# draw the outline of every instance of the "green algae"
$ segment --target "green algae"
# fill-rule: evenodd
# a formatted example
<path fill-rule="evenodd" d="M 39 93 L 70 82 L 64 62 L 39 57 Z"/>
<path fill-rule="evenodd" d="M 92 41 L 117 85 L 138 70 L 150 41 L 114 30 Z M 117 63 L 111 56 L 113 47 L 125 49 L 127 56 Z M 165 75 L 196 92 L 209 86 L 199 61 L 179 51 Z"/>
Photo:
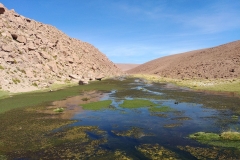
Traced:
<path fill-rule="evenodd" d="M 110 106 L 112 102 L 111 100 L 105 100 L 103 101 L 94 102 L 90 103 L 84 104 L 81 105 L 84 110 L 98 110 L 110 108 Z"/>
<path fill-rule="evenodd" d="M 189 138 L 194 139 L 201 143 L 210 145 L 222 147 L 226 147 L 240 149 L 240 133 L 238 132 L 223 132 L 220 134 L 212 133 L 200 132 L 196 132 L 198 133 L 191 134 L 190 133 Z"/>
<path fill-rule="evenodd" d="M 120 107 L 125 108 L 133 109 L 135 108 L 148 107 L 152 107 L 156 106 L 156 104 L 148 100 L 138 99 L 134 99 L 132 100 L 124 100 L 124 101 L 121 105 L 120 103 Z"/>

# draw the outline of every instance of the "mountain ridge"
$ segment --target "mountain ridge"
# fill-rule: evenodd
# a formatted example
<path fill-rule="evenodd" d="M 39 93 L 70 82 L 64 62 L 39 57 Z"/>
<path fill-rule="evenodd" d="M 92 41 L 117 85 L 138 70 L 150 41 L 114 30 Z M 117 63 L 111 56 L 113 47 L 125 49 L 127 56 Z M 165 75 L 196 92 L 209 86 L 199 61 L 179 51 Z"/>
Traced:
<path fill-rule="evenodd" d="M 131 70 L 127 71 L 127 73 L 132 74 L 151 74 L 169 78 L 184 79 L 232 79 L 240 77 L 240 40 L 236 41 L 214 47 L 186 52 L 159 58 L 145 63 Z"/>

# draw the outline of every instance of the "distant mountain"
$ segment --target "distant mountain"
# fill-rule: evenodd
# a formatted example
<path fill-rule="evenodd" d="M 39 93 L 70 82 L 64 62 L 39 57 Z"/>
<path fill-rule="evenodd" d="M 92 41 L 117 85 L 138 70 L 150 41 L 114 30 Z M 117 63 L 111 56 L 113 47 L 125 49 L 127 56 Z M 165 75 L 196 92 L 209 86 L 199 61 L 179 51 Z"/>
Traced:
<path fill-rule="evenodd" d="M 90 44 L 73 38 L 71 38 L 53 26 L 41 23 L 18 14 L 13 10 L 9 10 L 0 3 L 0 89 L 1 89 L 13 92 L 17 92 L 28 91 L 47 87 L 53 83 L 62 83 L 81 80 L 86 81 L 101 77 L 118 75 L 123 72 L 102 53 L 96 48 Z"/>
<path fill-rule="evenodd" d="M 128 73 L 132 74 L 136 74 L 140 73 L 145 74 L 151 74 L 158 75 L 164 77 L 174 78 L 181 79 L 188 78 L 193 79 L 191 78 L 206 79 L 231 79 L 240 77 L 240 41 L 233 42 L 222 45 L 216 47 L 198 50 L 188 52 L 164 57 L 153 60 L 143 64 L 135 68 L 128 71 Z"/>
<path fill-rule="evenodd" d="M 141 64 L 129 64 L 119 63 L 115 63 L 115 65 L 123 71 L 126 71 L 134 68 L 140 65 Z"/>

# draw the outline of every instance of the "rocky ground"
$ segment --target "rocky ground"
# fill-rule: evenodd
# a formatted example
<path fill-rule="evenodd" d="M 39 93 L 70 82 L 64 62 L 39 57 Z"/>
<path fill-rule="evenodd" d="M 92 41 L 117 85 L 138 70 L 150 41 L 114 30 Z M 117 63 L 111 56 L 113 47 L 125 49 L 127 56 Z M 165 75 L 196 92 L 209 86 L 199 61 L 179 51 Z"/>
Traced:
<path fill-rule="evenodd" d="M 180 79 L 194 79 L 192 78 L 201 79 L 234 79 L 240 77 L 240 41 L 237 41 L 211 48 L 204 49 L 168 56 L 150 61 L 133 69 L 128 71 L 128 73 L 133 74 L 150 74 L 157 75 L 163 77 L 173 78 Z"/>
<path fill-rule="evenodd" d="M 18 92 L 34 90 L 47 87 L 52 84 L 57 82 L 60 83 L 83 80 L 86 84 L 89 80 L 93 80 L 108 76 L 120 75 L 123 72 L 96 48 L 90 44 L 73 38 L 71 38 L 53 26 L 44 24 L 20 15 L 13 10 L 9 10 L 0 3 L 0 89 L 6 90 L 12 92 Z"/>
<path fill-rule="evenodd" d="M 119 63 L 115 63 L 115 65 L 123 71 L 124 71 L 124 72 L 134 68 L 140 65 L 141 64 L 131 64 Z"/>

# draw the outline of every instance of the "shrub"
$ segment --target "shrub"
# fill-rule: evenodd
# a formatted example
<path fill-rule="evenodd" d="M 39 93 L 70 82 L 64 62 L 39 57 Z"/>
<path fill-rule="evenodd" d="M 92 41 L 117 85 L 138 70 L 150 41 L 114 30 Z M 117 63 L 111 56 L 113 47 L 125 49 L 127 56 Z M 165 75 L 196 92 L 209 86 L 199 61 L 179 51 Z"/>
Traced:
<path fill-rule="evenodd" d="M 2 69 L 3 71 L 4 67 L 0 65 L 0 69 Z"/>
<path fill-rule="evenodd" d="M 21 81 L 18 79 L 12 79 L 12 81 L 16 84 L 20 83 Z"/>
<path fill-rule="evenodd" d="M 32 85 L 38 87 L 37 83 L 34 82 Z"/>

